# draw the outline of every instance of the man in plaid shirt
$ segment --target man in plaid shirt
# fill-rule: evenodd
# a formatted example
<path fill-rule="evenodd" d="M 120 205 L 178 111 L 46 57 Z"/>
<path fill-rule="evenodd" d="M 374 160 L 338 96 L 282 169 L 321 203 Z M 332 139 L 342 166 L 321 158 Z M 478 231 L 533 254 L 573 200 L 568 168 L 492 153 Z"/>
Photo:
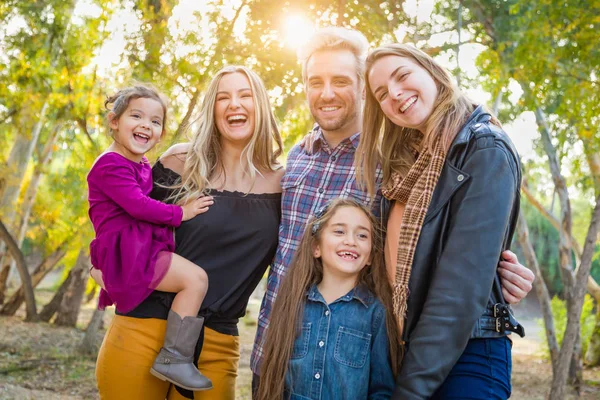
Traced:
<path fill-rule="evenodd" d="M 299 244 L 308 219 L 330 199 L 337 197 L 351 197 L 368 204 L 368 195 L 357 186 L 353 164 L 360 137 L 364 67 L 368 46 L 366 38 L 359 32 L 342 28 L 323 28 L 313 35 L 303 50 L 298 53 L 302 62 L 303 80 L 311 113 L 316 122 L 306 146 L 297 145 L 292 148 L 288 156 L 285 176 L 282 180 L 282 213 L 279 231 L 279 242 L 274 261 L 269 270 L 267 287 L 258 318 L 258 327 L 250 365 L 254 375 L 252 384 L 254 393 L 258 384 L 258 376 L 263 355 L 264 343 L 274 302 L 286 271 Z M 513 285 L 517 301 L 523 298 L 531 288 L 532 274 L 524 267 L 519 265 L 515 256 L 513 265 L 517 273 L 513 281 L 521 285 Z M 379 193 L 372 204 L 375 215 L 380 215 L 381 197 Z M 525 290 L 518 290 L 525 280 Z M 382 171 L 378 171 L 379 183 Z"/>
<path fill-rule="evenodd" d="M 307 143 L 306 148 L 297 145 L 293 147 L 288 155 L 286 172 L 282 180 L 282 213 L 279 231 L 279 242 L 274 261 L 269 270 L 267 288 L 260 310 L 255 344 L 251 359 L 251 367 L 255 375 L 259 373 L 259 366 L 263 355 L 264 343 L 273 305 L 283 278 L 302 237 L 308 218 L 331 198 L 340 197 L 353 197 L 367 204 L 369 196 L 357 187 L 353 165 L 355 151 L 358 146 L 361 126 L 361 105 L 360 96 L 363 86 L 364 63 L 368 49 L 368 42 L 361 33 L 340 28 L 325 28 L 315 34 L 300 56 L 303 62 L 303 79 L 311 113 L 317 123 L 312 132 L 312 143 Z M 379 213 L 380 195 L 373 204 L 377 205 L 373 211 Z"/>

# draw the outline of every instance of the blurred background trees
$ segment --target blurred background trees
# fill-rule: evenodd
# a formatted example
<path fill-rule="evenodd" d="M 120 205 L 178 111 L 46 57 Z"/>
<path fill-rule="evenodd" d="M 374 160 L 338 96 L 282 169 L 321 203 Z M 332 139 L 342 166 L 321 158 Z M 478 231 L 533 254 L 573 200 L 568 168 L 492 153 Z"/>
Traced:
<path fill-rule="evenodd" d="M 29 318 L 70 325 L 86 291 L 91 298 L 96 287 L 87 281 L 88 245 L 94 234 L 87 217 L 86 175 L 94 159 L 109 143 L 106 133 L 103 103 L 107 95 L 134 80 L 152 82 L 170 98 L 169 137 L 148 156 L 153 160 L 172 143 L 184 141 L 192 128 L 205 89 L 213 74 L 226 64 L 244 64 L 264 78 L 288 149 L 313 126 L 304 96 L 296 50 L 315 27 L 337 25 L 361 30 L 373 45 L 394 41 L 414 43 L 444 63 L 458 78 L 462 88 L 497 112 L 515 142 L 529 143 L 523 154 L 524 179 L 522 217 L 521 261 L 535 257 L 541 278 L 535 282 L 546 289 L 537 291 L 542 308 L 555 296 L 573 308 L 554 323 L 546 313 L 546 328 L 565 326 L 583 307 L 583 298 L 577 294 L 577 270 L 591 269 L 591 279 L 581 275 L 590 297 L 588 314 L 596 316 L 591 334 L 573 336 L 571 382 L 576 385 L 583 360 L 590 365 L 600 365 L 600 249 L 592 215 L 600 190 L 599 90 L 598 85 L 600 0 L 557 2 L 549 0 L 407 0 L 403 1 L 239 0 L 67 0 L 23 1 L 5 0 L 0 5 L 0 218 L 20 254 L 6 244 L 11 240 L 5 235 L 0 236 L 0 314 L 11 315 L 26 302 Z M 33 289 L 48 272 L 62 267 L 63 277 L 54 299 L 39 312 L 32 303 Z M 15 263 L 22 255 L 27 262 L 25 272 Z M 558 369 L 558 343 L 552 356 L 553 366 Z M 26 286 L 19 288 L 27 271 Z M 534 251 L 527 255 L 527 242 Z"/>

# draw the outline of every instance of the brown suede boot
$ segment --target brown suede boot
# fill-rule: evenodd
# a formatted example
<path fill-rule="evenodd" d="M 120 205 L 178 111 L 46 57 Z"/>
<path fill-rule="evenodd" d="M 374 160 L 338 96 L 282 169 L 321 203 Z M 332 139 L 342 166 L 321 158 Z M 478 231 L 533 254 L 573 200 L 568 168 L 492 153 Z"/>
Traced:
<path fill-rule="evenodd" d="M 202 317 L 184 317 L 183 319 L 175 312 L 170 310 L 168 316 L 166 333 L 164 343 L 150 371 L 153 375 L 164 381 L 168 381 L 187 390 L 196 391 L 211 389 L 213 383 L 197 369 L 193 362 L 194 350 L 202 328 L 204 320 Z"/>

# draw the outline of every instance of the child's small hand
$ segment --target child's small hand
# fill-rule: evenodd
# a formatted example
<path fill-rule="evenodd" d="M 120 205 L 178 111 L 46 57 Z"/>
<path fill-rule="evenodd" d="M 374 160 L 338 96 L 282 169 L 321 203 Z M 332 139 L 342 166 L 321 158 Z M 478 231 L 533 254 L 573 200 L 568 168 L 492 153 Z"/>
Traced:
<path fill-rule="evenodd" d="M 213 196 L 204 196 L 194 200 L 193 200 L 182 206 L 183 214 L 182 221 L 185 221 L 189 220 L 197 215 L 208 211 L 209 206 L 214 203 Z"/>
<path fill-rule="evenodd" d="M 102 288 L 105 289 L 105 285 L 103 281 L 102 274 L 102 272 L 98 269 L 92 267 L 90 270 L 90 275 L 95 282 Z"/>

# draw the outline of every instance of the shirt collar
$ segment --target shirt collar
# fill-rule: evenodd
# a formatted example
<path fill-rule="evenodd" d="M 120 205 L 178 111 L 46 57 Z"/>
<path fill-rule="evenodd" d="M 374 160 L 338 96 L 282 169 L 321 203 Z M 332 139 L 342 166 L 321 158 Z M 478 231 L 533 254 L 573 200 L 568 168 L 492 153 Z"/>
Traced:
<path fill-rule="evenodd" d="M 324 147 L 329 147 L 322 130 L 318 124 L 315 124 L 312 130 L 312 134 L 316 134 L 316 138 L 313 142 L 313 152 L 317 151 Z M 356 150 L 359 144 L 360 136 L 360 131 L 348 138 L 343 140 L 340 144 L 342 144 L 349 141 L 354 150 Z"/>
<path fill-rule="evenodd" d="M 335 302 L 343 301 L 348 302 L 355 299 L 361 302 L 364 306 L 368 308 L 373 301 L 373 295 L 364 284 L 359 284 L 345 295 L 336 300 Z M 313 284 L 307 293 L 308 300 L 318 302 L 326 303 L 322 295 L 317 288 L 317 284 Z"/>

